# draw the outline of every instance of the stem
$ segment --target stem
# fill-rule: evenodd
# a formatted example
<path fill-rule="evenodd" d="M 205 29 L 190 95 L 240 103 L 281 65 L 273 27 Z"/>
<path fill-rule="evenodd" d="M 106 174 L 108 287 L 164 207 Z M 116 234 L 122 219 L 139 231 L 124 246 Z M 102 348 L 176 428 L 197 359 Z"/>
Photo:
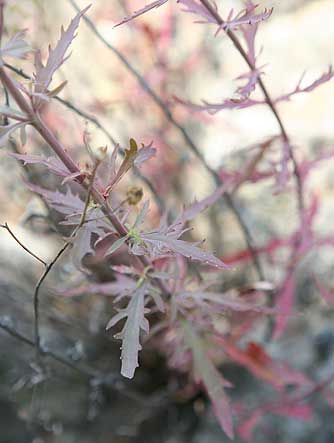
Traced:
<path fill-rule="evenodd" d="M 166 118 L 174 128 L 176 128 L 183 138 L 186 144 L 213 180 L 216 186 L 223 184 L 218 174 L 209 166 L 200 150 L 189 135 L 187 131 L 175 118 L 168 106 L 156 92 L 152 89 L 150 85 L 143 76 L 128 60 L 119 50 L 108 41 L 104 37 L 98 30 L 93 22 L 85 14 L 82 18 L 91 30 L 96 36 L 118 59 L 125 67 L 128 71 L 138 82 L 142 88 L 151 98 L 160 109 Z M 264 280 L 264 274 L 259 260 L 255 252 L 255 245 L 249 229 L 235 201 L 231 195 L 226 192 L 223 197 L 227 205 L 234 214 L 245 239 L 247 246 L 250 251 L 256 271 L 260 280 Z M 74 0 L 68 0 L 78 13 L 80 9 Z"/>
<path fill-rule="evenodd" d="M 3 67 L 0 67 L 0 79 L 14 99 L 22 111 L 25 112 L 31 121 L 32 126 L 38 131 L 43 138 L 50 146 L 59 157 L 67 168 L 72 173 L 80 173 L 80 170 L 69 155 L 64 147 L 36 113 L 28 103 L 25 98 L 5 71 Z M 126 227 L 122 224 L 96 186 L 93 184 L 91 188 L 91 194 L 95 201 L 100 205 L 102 210 L 109 219 L 117 232 L 122 237 L 128 234 Z M 165 296 L 168 297 L 169 293 L 168 289 L 164 282 L 155 278 L 155 282 Z M 141 265 L 145 268 L 151 264 L 145 256 L 138 256 L 137 259 Z M 87 190 L 88 185 L 80 181 L 80 176 L 78 177 L 79 183 Z M 40 282 L 42 283 L 44 279 Z"/>
<path fill-rule="evenodd" d="M 47 263 L 29 249 L 20 241 L 9 227 L 7 223 L 3 224 L 5 225 L 0 225 L 0 227 L 1 227 L 7 230 L 9 233 L 20 246 L 29 254 L 46 267 L 47 265 Z"/>
<path fill-rule="evenodd" d="M 99 120 L 88 113 L 79 108 L 71 102 L 62 98 L 58 96 L 53 96 L 53 98 L 66 107 L 74 112 L 78 115 L 91 123 L 102 132 L 106 136 L 113 146 L 117 146 L 117 142 L 110 132 L 105 128 Z M 156 203 L 161 213 L 164 213 L 166 208 L 163 200 L 149 179 L 144 175 L 140 171 L 135 165 L 134 168 L 134 172 L 137 177 L 143 182 L 144 182 L 151 192 Z M 19 69 L 7 63 L 3 65 L 18 75 L 28 80 L 32 80 L 32 77 L 27 74 L 21 69 Z M 121 156 L 123 153 L 121 150 Z"/>
<path fill-rule="evenodd" d="M 265 98 L 267 104 L 271 110 L 279 126 L 283 142 L 289 146 L 289 152 L 293 165 L 297 188 L 297 196 L 299 213 L 301 221 L 303 224 L 304 214 L 304 205 L 302 179 L 299 172 L 298 165 L 291 146 L 291 142 L 282 120 L 265 84 L 260 76 L 258 76 L 257 82 Z M 233 31 L 229 29 L 225 30 L 225 32 L 232 42 L 252 72 L 255 71 L 256 67 L 249 58 L 246 52 L 242 46 L 238 38 Z M 225 22 L 222 18 L 219 13 L 212 5 L 209 0 L 200 0 L 200 1 L 214 19 L 219 26 L 223 26 Z"/>

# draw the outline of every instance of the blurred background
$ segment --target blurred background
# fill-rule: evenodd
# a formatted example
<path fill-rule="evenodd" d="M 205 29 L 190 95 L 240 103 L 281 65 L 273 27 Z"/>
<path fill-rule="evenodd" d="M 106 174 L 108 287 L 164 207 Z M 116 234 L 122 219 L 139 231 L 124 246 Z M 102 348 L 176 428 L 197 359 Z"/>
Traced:
<path fill-rule="evenodd" d="M 109 49 L 83 20 L 71 48 L 72 54 L 59 71 L 54 84 L 66 79 L 68 83 L 60 95 L 87 115 L 82 116 L 55 100 L 45 111 L 45 119 L 81 165 L 88 159 L 81 140 L 88 127 L 94 147 L 107 145 L 111 151 L 114 141 L 127 148 L 130 136 L 145 144 L 153 142 L 158 154 L 141 169 L 172 213 L 213 191 L 215 185 L 208 172 L 189 149 L 179 129 L 172 124 L 120 58 L 120 53 L 170 108 L 176 121 L 186 129 L 209 166 L 224 177 L 232 176 L 244 166 L 252 149 L 280 132 L 275 119 L 266 106 L 234 111 L 226 110 L 214 115 L 194 111 L 178 103 L 174 97 L 195 102 L 219 102 L 233 95 L 236 78 L 246 69 L 237 51 L 222 33 L 215 37 L 213 27 L 194 23 L 193 15 L 182 13 L 175 0 L 122 27 L 112 27 L 129 13 L 142 7 L 143 2 L 135 0 L 94 0 L 88 14 L 98 33 L 110 44 Z M 119 345 L 104 329 L 111 310 L 109 299 L 91 295 L 73 299 L 56 296 L 55 289 L 74 286 L 80 277 L 73 270 L 73 264 L 65 257 L 54 269 L 43 289 L 42 306 L 42 335 L 49 348 L 86 367 L 97 368 L 110 376 L 106 387 L 50 359 L 50 373 L 45 374 L 35 362 L 35 349 L 0 330 L 0 442 L 66 443 L 145 442 L 227 442 L 207 407 L 205 397 L 198 393 L 193 397 L 168 395 L 179 382 L 178 375 L 169 373 L 163 356 L 149 347 L 142 354 L 142 365 L 134 381 L 126 382 L 119 377 Z M 305 83 L 311 83 L 334 62 L 334 2 L 330 0 L 261 0 L 259 8 L 274 7 L 272 17 L 260 25 L 257 38 L 260 65 L 265 65 L 265 82 L 274 97 L 292 90 L 305 70 Z M 312 376 L 321 378 L 333 371 L 332 349 L 334 341 L 333 308 L 324 303 L 313 282 L 312 275 L 316 272 L 327 287 L 332 286 L 332 245 L 328 244 L 303 256 L 297 267 L 296 311 L 302 314 L 294 316 L 288 331 L 280 341 L 267 345 L 271 352 Z M 279 105 L 279 111 L 293 143 L 298 161 L 311 161 L 323 156 L 306 180 L 305 195 L 308 205 L 316 195 L 319 205 L 313 228 L 318 238 L 329 238 L 332 234 L 334 180 L 332 158 L 334 133 L 333 116 L 334 90 L 332 81 L 310 93 L 299 95 Z M 51 153 L 32 129 L 24 147 L 16 137 L 4 143 L 0 151 L 0 172 L 2 180 L 0 191 L 0 223 L 7 223 L 24 243 L 46 261 L 50 261 L 63 243 L 57 226 L 57 216 L 22 184 L 27 178 L 46 187 L 56 186 L 56 181 L 40 167 L 23 168 L 8 152 Z M 297 203 L 291 188 L 277 195 L 273 176 L 258 182 L 247 181 L 237 190 L 238 206 L 260 249 L 274 240 L 288 238 L 297 228 Z M 0 302 L 2 319 L 14 318 L 16 327 L 27 337 L 33 337 L 32 295 L 35 283 L 41 271 L 40 265 L 25 253 L 5 230 L 0 230 Z M 23 0 L 6 2 L 4 39 L 23 29 L 27 29 L 27 40 L 46 57 L 48 44 L 54 45 L 58 39 L 61 25 L 67 26 L 75 11 L 70 1 Z M 231 276 L 225 276 L 225 287 L 245 284 L 255 277 L 240 228 L 229 208 L 218 206 L 196 219 L 193 235 L 195 239 L 206 238 L 206 245 L 236 268 Z M 310 442 L 329 443 L 334 441 L 334 428 L 329 407 L 320 398 L 315 400 L 316 415 L 307 422 L 289 418 L 268 417 L 265 430 L 254 438 L 255 442 Z M 227 377 L 236 383 L 235 398 L 250 401 L 266 395 L 259 383 L 242 369 L 223 361 Z M 284 247 L 275 251 L 275 262 L 268 256 L 262 258 L 267 280 L 276 285 L 283 280 L 288 251 Z M 122 185 L 124 190 L 133 185 L 140 186 L 151 200 L 152 226 L 157 225 L 161 211 L 148 186 L 133 174 Z M 244 3 L 235 0 L 216 2 L 225 17 L 232 7 L 237 12 Z M 33 55 L 12 64 L 30 76 L 33 72 Z M 261 161 L 260 170 L 266 171 L 278 154 L 275 148 Z M 89 2 L 78 0 L 81 10 Z"/>

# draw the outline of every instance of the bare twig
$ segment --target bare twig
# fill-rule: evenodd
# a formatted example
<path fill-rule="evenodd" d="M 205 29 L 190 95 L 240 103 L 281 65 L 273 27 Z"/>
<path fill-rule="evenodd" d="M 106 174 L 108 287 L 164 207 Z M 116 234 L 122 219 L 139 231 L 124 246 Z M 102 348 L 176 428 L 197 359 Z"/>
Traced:
<path fill-rule="evenodd" d="M 190 136 L 184 127 L 176 120 L 168 106 L 161 98 L 151 87 L 144 77 L 134 67 L 122 53 L 107 40 L 98 30 L 93 22 L 84 14 L 83 19 L 96 36 L 118 59 L 135 78 L 143 89 L 152 99 L 160 109 L 166 118 L 178 131 L 182 136 L 188 147 L 198 159 L 202 165 L 209 174 L 216 185 L 221 185 L 221 180 L 219 176 L 209 165 L 206 161 L 203 155 Z M 239 225 L 251 254 L 254 266 L 260 279 L 263 280 L 264 276 L 260 262 L 255 252 L 255 247 L 253 239 L 249 229 L 234 199 L 226 192 L 223 196 L 226 203 L 235 216 Z M 74 0 L 67 0 L 79 13 L 80 9 Z"/>
<path fill-rule="evenodd" d="M 7 230 L 9 233 L 20 246 L 29 254 L 46 267 L 47 267 L 47 263 L 34 253 L 21 242 L 16 236 L 10 228 L 6 222 L 4 225 L 0 225 L 0 227 L 1 227 Z"/>
<path fill-rule="evenodd" d="M 67 359 L 61 354 L 55 352 L 43 346 L 40 351 L 43 356 L 46 356 L 68 368 L 79 373 L 88 380 L 97 380 L 101 385 L 105 385 L 110 387 L 121 394 L 144 405 L 152 406 L 152 400 L 145 398 L 139 393 L 127 390 L 123 384 L 123 380 L 119 374 L 102 373 L 91 367 L 86 365 L 78 365 Z M 7 317 L 0 317 L 0 328 L 16 339 L 31 347 L 35 347 L 35 342 L 18 331 L 13 327 L 11 319 Z"/>
<path fill-rule="evenodd" d="M 42 274 L 35 287 L 34 294 L 34 319 L 35 341 L 37 353 L 40 354 L 40 339 L 39 316 L 39 294 L 41 286 L 44 281 L 53 267 L 59 259 L 71 244 L 77 233 L 82 226 L 85 222 L 87 212 L 90 200 L 95 177 L 97 169 L 100 163 L 99 161 L 96 161 L 95 165 L 91 174 L 88 187 L 85 203 L 84 209 L 79 223 L 74 230 L 69 239 L 58 252 L 54 258 L 50 263 L 46 265 L 46 268 L 43 274 Z"/>
<path fill-rule="evenodd" d="M 40 341 L 39 322 L 39 294 L 42 284 L 55 264 L 62 255 L 66 250 L 70 244 L 70 242 L 66 242 L 63 246 L 58 252 L 52 261 L 49 264 L 48 263 L 44 272 L 39 279 L 35 287 L 33 301 L 34 299 L 34 323 L 35 339 L 35 343 L 37 354 L 41 353 Z"/>

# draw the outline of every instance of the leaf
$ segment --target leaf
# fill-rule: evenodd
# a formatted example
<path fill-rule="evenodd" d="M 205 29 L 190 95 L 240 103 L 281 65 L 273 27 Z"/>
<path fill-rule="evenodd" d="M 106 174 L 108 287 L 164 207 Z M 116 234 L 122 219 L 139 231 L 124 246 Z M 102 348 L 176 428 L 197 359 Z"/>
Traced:
<path fill-rule="evenodd" d="M 172 230 L 178 225 L 183 226 L 187 222 L 192 220 L 200 213 L 204 211 L 215 204 L 222 196 L 226 191 L 226 185 L 222 185 L 217 188 L 214 192 L 207 197 L 199 201 L 195 200 L 193 204 L 183 210 L 183 212 L 179 215 L 171 226 Z"/>
<path fill-rule="evenodd" d="M 35 66 L 36 70 L 35 77 L 35 93 L 41 94 L 45 94 L 55 72 L 67 59 L 65 55 L 70 45 L 73 40 L 81 18 L 91 6 L 89 5 L 74 17 L 66 31 L 61 27 L 61 36 L 55 48 L 53 50 L 49 45 L 49 53 L 47 62 L 44 66 L 41 60 L 41 55 L 39 51 L 36 52 L 35 57 Z M 41 103 L 41 99 L 35 101 L 37 104 Z"/>
<path fill-rule="evenodd" d="M 135 140 L 132 137 L 129 141 L 130 146 L 129 149 L 125 149 L 125 156 L 117 172 L 115 170 L 115 166 L 116 158 L 118 151 L 118 146 L 114 150 L 111 159 L 111 164 L 110 168 L 112 173 L 108 185 L 103 193 L 104 197 L 108 197 L 109 194 L 113 188 L 123 177 L 127 173 L 131 167 L 135 166 L 140 167 L 142 163 L 150 158 L 155 155 L 156 150 L 149 145 L 138 150 L 138 146 Z"/>
<path fill-rule="evenodd" d="M 132 137 L 129 142 L 130 146 L 129 149 L 125 149 L 125 156 L 117 172 L 111 180 L 111 181 L 104 191 L 104 196 L 107 197 L 112 189 L 123 177 L 133 165 L 135 159 L 137 155 L 138 149 L 136 141 Z M 115 157 L 113 160 L 115 161 Z M 117 150 L 116 153 L 117 155 Z"/>
<path fill-rule="evenodd" d="M 274 8 L 266 9 L 261 13 L 257 14 L 254 12 L 257 6 L 251 2 L 247 2 L 247 7 L 244 9 L 233 18 L 233 8 L 222 24 L 218 23 L 216 17 L 198 0 L 176 0 L 184 7 L 182 10 L 188 13 L 198 15 L 205 21 L 199 21 L 196 23 L 210 23 L 219 26 L 216 32 L 216 36 L 221 30 L 227 31 L 236 29 L 243 25 L 253 26 L 260 22 L 269 18 Z M 218 12 L 216 4 L 211 4 L 215 10 Z"/>
<path fill-rule="evenodd" d="M 24 58 L 24 57 L 27 53 L 31 51 L 31 47 L 27 44 L 23 38 L 25 34 L 25 31 L 21 31 L 16 34 L 1 48 L 0 53 L 0 60 L 2 57 L 11 56 L 17 58 Z"/>
<path fill-rule="evenodd" d="M 245 420 L 239 425 L 238 429 L 238 433 L 242 439 L 246 441 L 247 442 L 251 442 L 252 440 L 252 434 L 262 418 L 263 418 L 264 412 L 261 408 L 258 408 Z"/>
<path fill-rule="evenodd" d="M 115 25 L 114 24 L 114 28 L 126 23 L 151 10 L 155 8 L 157 8 L 161 6 L 169 0 L 156 0 L 149 4 L 148 4 L 139 10 L 126 17 L 121 21 Z"/>
<path fill-rule="evenodd" d="M 228 397 L 225 395 L 224 387 L 229 387 L 232 385 L 225 380 L 215 367 L 208 357 L 204 344 L 189 321 L 183 320 L 181 324 L 183 333 L 184 341 L 187 347 L 191 350 L 195 374 L 195 379 L 203 383 L 204 387 L 208 394 L 213 406 L 213 411 L 222 428 L 229 437 L 233 439 L 233 426 L 231 410 Z"/>
<path fill-rule="evenodd" d="M 236 311 L 244 312 L 251 311 L 258 312 L 266 314 L 277 314 L 277 310 L 264 306 L 259 303 L 249 302 L 242 297 L 236 297 L 230 294 L 218 293 L 206 291 L 187 291 L 179 293 L 180 301 L 184 299 L 190 299 L 199 304 L 202 302 L 208 303 L 208 302 L 221 307 L 224 309 L 228 309 Z"/>
<path fill-rule="evenodd" d="M 323 74 L 317 79 L 307 86 L 301 88 L 301 84 L 303 80 L 304 77 L 304 73 L 301 77 L 297 85 L 294 90 L 286 94 L 280 96 L 275 99 L 274 102 L 275 104 L 284 101 L 290 101 L 291 98 L 295 95 L 302 93 L 311 92 L 315 89 L 327 82 L 333 79 L 334 74 L 332 66 L 329 66 L 328 71 Z"/>
<path fill-rule="evenodd" d="M 36 155 L 9 153 L 9 155 L 24 163 L 24 165 L 31 164 L 39 164 L 45 166 L 51 172 L 59 176 L 64 177 L 68 177 L 72 175 L 63 163 L 56 157 L 52 157 L 46 158 L 42 156 Z"/>
<path fill-rule="evenodd" d="M 205 6 L 204 6 L 197 0 L 177 0 L 177 4 L 178 2 L 183 7 L 182 11 L 188 13 L 194 14 L 199 16 L 205 19 L 205 22 L 202 21 L 197 23 L 210 23 L 217 24 L 217 23 L 216 19 L 212 16 Z M 217 9 L 216 5 L 212 5 L 215 7 L 216 11 Z"/>
<path fill-rule="evenodd" d="M 136 156 L 134 160 L 134 164 L 135 166 L 140 168 L 143 163 L 151 158 L 156 155 L 156 149 L 151 147 L 152 146 L 152 142 L 149 146 L 144 146 L 140 149 L 138 151 Z"/>
<path fill-rule="evenodd" d="M 105 254 L 106 256 L 109 255 L 110 255 L 117 251 L 126 241 L 129 237 L 128 235 L 125 236 L 120 238 L 115 241 L 112 245 L 107 251 Z"/>
<path fill-rule="evenodd" d="M 112 282 L 102 283 L 98 283 L 92 284 L 70 289 L 66 289 L 63 291 L 56 291 L 61 295 L 70 297 L 75 296 L 80 296 L 86 294 L 97 294 L 109 296 L 117 296 L 121 295 L 123 296 L 128 295 L 133 292 L 136 287 L 136 282 L 129 278 L 122 275 L 116 275 L 116 281 Z"/>
<path fill-rule="evenodd" d="M 149 200 L 146 200 L 144 203 L 142 208 L 137 216 L 132 228 L 135 229 L 143 223 L 148 213 L 149 209 Z"/>
<path fill-rule="evenodd" d="M 84 209 L 84 203 L 78 195 L 73 194 L 70 188 L 68 188 L 65 194 L 57 190 L 53 191 L 42 188 L 36 185 L 29 183 L 25 183 L 28 189 L 42 196 L 51 207 L 61 213 L 68 217 L 74 214 L 81 214 Z"/>
<path fill-rule="evenodd" d="M 105 229 L 106 227 L 110 231 L 108 226 L 101 220 L 102 213 L 100 209 L 92 209 L 87 212 L 87 220 L 92 219 L 92 221 L 87 221 L 78 231 L 73 242 L 71 253 L 74 265 L 79 269 L 82 269 L 82 261 L 87 254 L 95 255 L 95 250 L 92 245 L 92 235 L 95 234 L 98 236 L 99 240 L 102 240 L 106 234 Z M 79 219 L 76 223 L 79 223 Z"/>
<path fill-rule="evenodd" d="M 237 29 L 241 26 L 253 26 L 257 24 L 262 21 L 267 20 L 271 15 L 273 11 L 273 8 L 267 9 L 266 7 L 263 12 L 259 13 L 258 14 L 254 13 L 257 6 L 251 2 L 247 2 L 247 7 L 233 18 L 233 8 L 230 12 L 228 18 L 224 22 L 219 28 L 216 33 L 216 36 L 220 30 L 228 31 Z"/>
<path fill-rule="evenodd" d="M 203 250 L 196 246 L 199 243 L 192 243 L 174 238 L 170 236 L 156 232 L 141 234 L 141 238 L 145 243 L 149 243 L 155 247 L 158 252 L 172 252 L 180 254 L 192 260 L 200 261 L 203 264 L 215 267 L 219 269 L 226 269 L 229 267 L 223 263 L 220 259 L 216 257 L 211 253 Z"/>
<path fill-rule="evenodd" d="M 140 344 L 140 330 L 144 330 L 147 334 L 149 331 L 149 326 L 144 314 L 148 311 L 145 308 L 145 296 L 147 292 L 147 285 L 145 282 L 136 289 L 131 296 L 129 304 L 125 309 L 120 310 L 118 314 L 111 319 L 107 326 L 107 330 L 116 324 L 121 319 L 126 318 L 126 321 L 121 332 L 114 336 L 122 340 L 121 353 L 121 358 L 122 362 L 121 373 L 124 377 L 133 378 L 135 370 L 138 366 L 138 353 L 142 348 Z"/>
<path fill-rule="evenodd" d="M 216 338 L 217 342 L 222 345 L 224 350 L 231 359 L 237 363 L 245 367 L 258 378 L 265 381 L 276 389 L 282 391 L 284 387 L 289 385 L 302 386 L 306 386 L 312 383 L 305 375 L 283 363 L 274 361 L 266 352 L 264 348 L 259 344 L 255 342 L 249 341 L 245 349 L 241 349 L 231 341 L 220 336 Z"/>
<path fill-rule="evenodd" d="M 219 103 L 210 103 L 202 99 L 202 104 L 195 104 L 191 102 L 183 100 L 177 97 L 173 98 L 180 104 L 189 108 L 194 111 L 207 111 L 211 116 L 223 110 L 228 109 L 232 110 L 235 109 L 243 109 L 259 105 L 265 104 L 265 100 L 256 100 L 242 97 L 241 99 L 226 99 Z"/>

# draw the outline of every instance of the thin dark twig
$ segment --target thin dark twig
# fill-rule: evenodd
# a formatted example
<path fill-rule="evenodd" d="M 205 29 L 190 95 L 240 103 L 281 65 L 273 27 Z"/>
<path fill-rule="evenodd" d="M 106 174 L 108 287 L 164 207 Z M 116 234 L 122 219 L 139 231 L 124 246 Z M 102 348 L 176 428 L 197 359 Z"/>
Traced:
<path fill-rule="evenodd" d="M 168 106 L 161 98 L 151 87 L 144 77 L 139 73 L 122 53 L 107 40 L 104 37 L 98 30 L 92 21 L 85 14 L 82 18 L 100 41 L 110 50 L 111 50 L 118 59 L 135 78 L 143 89 L 152 99 L 160 109 L 167 119 L 181 134 L 187 145 L 200 162 L 211 177 L 216 185 L 221 185 L 221 180 L 219 176 L 207 163 L 203 155 L 186 130 L 174 117 Z M 223 196 L 227 205 L 234 214 L 244 236 L 247 246 L 250 251 L 255 268 L 260 279 L 264 279 L 264 274 L 262 270 L 261 264 L 255 252 L 255 248 L 253 239 L 249 229 L 237 205 L 231 196 L 226 192 Z M 68 0 L 76 11 L 80 11 L 79 7 L 74 0 Z"/>
<path fill-rule="evenodd" d="M 97 118 L 86 112 L 81 109 L 70 101 L 62 98 L 56 95 L 52 97 L 64 106 L 76 113 L 78 115 L 91 123 L 102 132 L 112 144 L 113 146 L 117 146 L 117 141 L 101 122 Z M 163 200 L 149 179 L 149 178 L 142 174 L 138 168 L 134 165 L 134 173 L 140 180 L 144 182 L 151 192 L 156 203 L 161 213 L 165 211 L 165 205 Z M 17 68 L 7 62 L 3 65 L 18 75 L 28 80 L 32 80 L 34 79 L 21 69 Z M 124 156 L 123 150 L 119 153 Z"/>
<path fill-rule="evenodd" d="M 39 322 L 39 294 L 41 286 L 44 281 L 55 264 L 71 243 L 67 241 L 63 246 L 58 252 L 52 261 L 49 264 L 48 263 L 44 272 L 39 279 L 35 287 L 34 294 L 34 322 L 35 340 L 35 344 L 38 355 L 41 353 L 40 341 Z"/>
<path fill-rule="evenodd" d="M 43 274 L 42 274 L 35 287 L 34 294 L 34 319 L 35 341 L 37 353 L 40 354 L 40 339 L 39 316 L 39 294 L 41 286 L 44 281 L 55 264 L 67 249 L 72 243 L 73 239 L 76 235 L 79 230 L 85 222 L 87 212 L 89 204 L 95 177 L 97 169 L 100 163 L 99 161 L 96 161 L 95 165 L 91 174 L 88 187 L 87 192 L 84 209 L 79 223 L 71 234 L 70 238 L 63 246 L 58 252 L 54 258 L 50 263 L 46 265 L 46 268 Z"/>
<path fill-rule="evenodd" d="M 43 346 L 40 351 L 42 355 L 48 357 L 72 370 L 77 372 L 89 380 L 97 380 L 102 385 L 108 386 L 121 394 L 146 406 L 153 406 L 154 399 L 144 398 L 144 396 L 139 393 L 125 389 L 125 386 L 123 380 L 119 374 L 102 373 L 87 365 L 80 365 L 75 364 L 61 355 Z M 31 347 L 35 347 L 35 342 L 16 330 L 12 325 L 11 319 L 7 317 L 0 317 L 0 328 L 16 339 Z"/>
<path fill-rule="evenodd" d="M 14 239 L 27 253 L 33 257 L 38 261 L 44 265 L 46 267 L 47 267 L 47 263 L 34 253 L 21 242 L 16 236 L 10 228 L 6 222 L 3 226 L 1 223 L 0 227 L 1 227 L 7 230 L 9 233 Z"/>

